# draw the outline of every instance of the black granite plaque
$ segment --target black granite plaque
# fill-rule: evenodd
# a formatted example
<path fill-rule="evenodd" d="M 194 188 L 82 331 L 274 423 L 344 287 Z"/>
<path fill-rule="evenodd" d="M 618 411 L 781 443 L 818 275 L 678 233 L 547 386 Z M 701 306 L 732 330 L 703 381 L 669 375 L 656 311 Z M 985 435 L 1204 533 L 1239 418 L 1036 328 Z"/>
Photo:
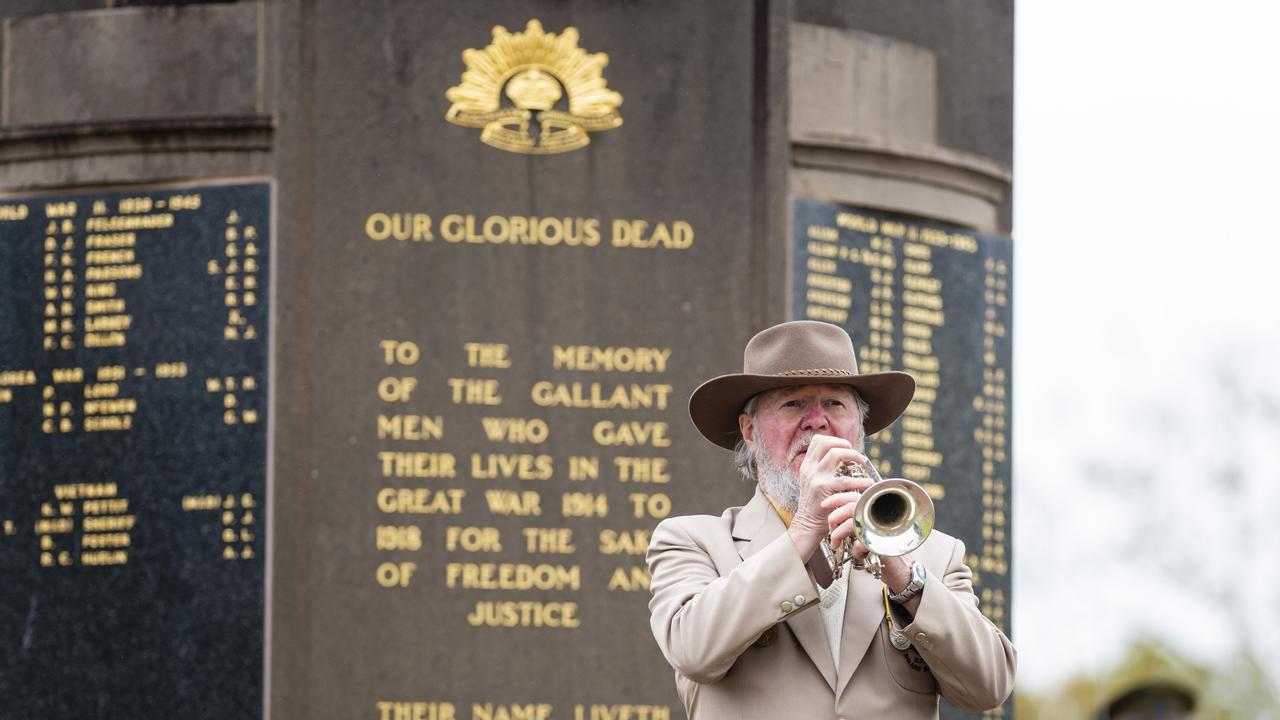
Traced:
<path fill-rule="evenodd" d="M 869 440 L 868 453 L 884 477 L 904 477 L 922 484 L 936 501 L 937 527 L 964 540 L 983 612 L 1008 634 L 1011 593 L 1011 472 L 1010 449 L 1011 369 L 1011 239 L 977 233 L 959 227 L 806 199 L 793 200 L 793 318 L 833 322 L 852 335 L 862 372 L 904 370 L 914 375 L 918 388 L 914 400 L 901 419 Z"/>
<path fill-rule="evenodd" d="M 261 717 L 263 702 L 264 557 L 266 538 L 270 185 L 259 183 L 173 187 L 0 199 L 0 566 L 0 694 L 3 717 Z"/>

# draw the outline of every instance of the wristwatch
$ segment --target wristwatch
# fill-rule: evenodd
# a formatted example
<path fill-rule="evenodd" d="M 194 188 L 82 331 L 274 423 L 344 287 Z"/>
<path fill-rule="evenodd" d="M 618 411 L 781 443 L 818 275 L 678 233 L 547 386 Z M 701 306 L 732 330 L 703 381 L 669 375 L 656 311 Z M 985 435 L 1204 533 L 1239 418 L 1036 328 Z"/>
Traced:
<path fill-rule="evenodd" d="M 911 565 L 911 580 L 907 586 L 900 592 L 889 595 L 889 599 L 897 604 L 903 604 L 918 594 L 925 587 L 926 573 L 925 568 L 921 563 L 913 561 Z"/>

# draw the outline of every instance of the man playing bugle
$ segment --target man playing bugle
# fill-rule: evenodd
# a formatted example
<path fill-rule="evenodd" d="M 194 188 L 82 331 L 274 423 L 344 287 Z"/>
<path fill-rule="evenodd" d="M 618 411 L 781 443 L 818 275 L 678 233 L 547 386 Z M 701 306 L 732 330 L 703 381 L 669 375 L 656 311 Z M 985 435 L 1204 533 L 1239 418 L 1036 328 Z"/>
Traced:
<path fill-rule="evenodd" d="M 689 402 L 694 425 L 711 443 L 735 451 L 738 470 L 757 485 L 755 495 L 744 507 L 727 509 L 721 516 L 673 516 L 656 527 L 647 555 L 652 577 L 651 626 L 662 652 L 675 670 L 676 685 L 690 718 L 936 718 L 939 694 L 959 709 L 984 710 L 1001 705 L 1012 691 L 1017 655 L 1009 640 L 979 610 L 961 540 L 924 528 L 924 543 L 904 555 L 870 556 L 861 542 L 852 542 L 855 508 L 876 477 L 862 450 L 865 437 L 893 423 L 914 396 L 915 380 L 901 372 L 859 374 L 851 339 L 839 326 L 800 320 L 775 326 L 756 335 L 745 348 L 743 372 L 714 378 L 697 388 Z M 857 568 L 877 566 L 879 577 Z M 852 564 L 843 563 L 846 548 L 851 549 Z"/>

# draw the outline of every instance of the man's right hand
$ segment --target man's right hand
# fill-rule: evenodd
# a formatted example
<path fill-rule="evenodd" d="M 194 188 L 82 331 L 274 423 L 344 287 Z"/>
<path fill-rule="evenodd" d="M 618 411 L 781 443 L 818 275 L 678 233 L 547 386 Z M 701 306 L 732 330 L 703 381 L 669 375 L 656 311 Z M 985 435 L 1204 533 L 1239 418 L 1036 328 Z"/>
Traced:
<path fill-rule="evenodd" d="M 869 478 L 837 475 L 837 469 L 845 462 L 867 463 L 867 457 L 852 448 L 850 441 L 828 435 L 814 435 L 800 467 L 797 509 L 787 532 L 800 555 L 806 562 L 812 557 L 829 531 L 828 519 L 833 511 L 823 507 L 824 500 L 839 493 L 854 503 L 872 482 Z"/>

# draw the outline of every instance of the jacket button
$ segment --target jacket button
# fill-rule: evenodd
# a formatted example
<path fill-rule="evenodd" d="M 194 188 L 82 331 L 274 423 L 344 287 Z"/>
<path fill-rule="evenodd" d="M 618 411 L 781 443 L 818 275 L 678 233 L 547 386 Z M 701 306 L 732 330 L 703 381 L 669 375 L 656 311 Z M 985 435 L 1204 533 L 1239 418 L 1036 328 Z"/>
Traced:
<path fill-rule="evenodd" d="M 928 638 L 927 634 L 923 632 L 916 633 L 915 640 L 921 642 L 927 642 Z"/>
<path fill-rule="evenodd" d="M 783 613 L 790 613 L 793 609 L 793 604 L 789 601 L 781 601 L 780 608 Z"/>
<path fill-rule="evenodd" d="M 804 606 L 806 599 L 804 595 L 796 595 L 794 601 L 796 606 Z"/>

